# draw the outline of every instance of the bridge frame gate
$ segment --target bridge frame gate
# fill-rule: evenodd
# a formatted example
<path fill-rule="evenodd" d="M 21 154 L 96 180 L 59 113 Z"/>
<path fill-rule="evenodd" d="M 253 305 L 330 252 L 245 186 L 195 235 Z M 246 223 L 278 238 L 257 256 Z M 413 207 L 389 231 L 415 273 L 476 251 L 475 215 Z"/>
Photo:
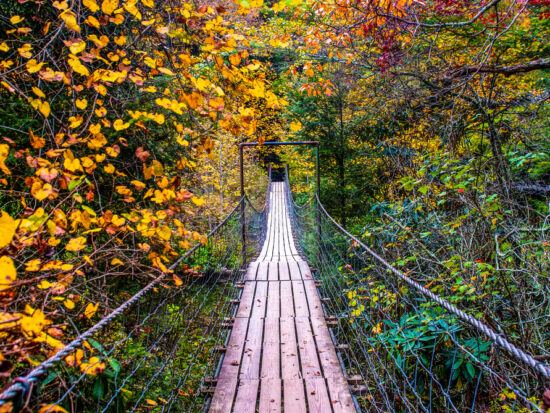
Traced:
<path fill-rule="evenodd" d="M 288 142 L 265 142 L 261 145 L 256 142 L 244 142 L 239 144 L 239 157 L 240 179 L 240 194 L 242 198 L 246 195 L 244 185 L 244 148 L 248 147 L 267 146 L 315 146 L 315 156 L 316 160 L 315 164 L 316 184 L 316 195 L 319 200 L 320 198 L 320 184 L 319 161 L 319 141 L 290 141 Z M 241 211 L 242 229 L 242 243 L 243 265 L 245 264 L 247 259 L 246 254 L 246 220 L 244 209 Z M 318 234 L 320 237 L 320 217 L 318 211 L 317 227 L 318 225 Z M 288 175 L 288 167 L 286 170 Z M 244 208 L 244 204 L 243 205 L 241 208 Z"/>

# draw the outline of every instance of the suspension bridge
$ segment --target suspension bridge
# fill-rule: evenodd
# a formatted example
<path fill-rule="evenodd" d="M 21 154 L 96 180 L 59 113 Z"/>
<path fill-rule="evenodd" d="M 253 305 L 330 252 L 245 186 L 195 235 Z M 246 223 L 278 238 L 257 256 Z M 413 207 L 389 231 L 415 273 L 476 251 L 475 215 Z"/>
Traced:
<path fill-rule="evenodd" d="M 382 255 L 345 230 L 327 212 L 316 193 L 300 205 L 295 203 L 286 171 L 286 182 L 270 182 L 264 208 L 257 211 L 244 192 L 236 206 L 208 236 L 208 243 L 193 246 L 165 271 L 121 301 L 103 304 L 103 317 L 86 331 L 74 331 L 74 340 L 49 358 L 8 383 L 0 393 L 0 412 L 20 411 L 55 412 L 362 412 L 517 412 L 546 411 L 550 405 L 550 367 L 516 345 L 513 334 L 490 327 L 468 308 L 460 308 L 430 290 L 422 280 L 405 274 L 386 261 Z M 184 282 L 175 289 L 171 281 L 174 273 Z"/>

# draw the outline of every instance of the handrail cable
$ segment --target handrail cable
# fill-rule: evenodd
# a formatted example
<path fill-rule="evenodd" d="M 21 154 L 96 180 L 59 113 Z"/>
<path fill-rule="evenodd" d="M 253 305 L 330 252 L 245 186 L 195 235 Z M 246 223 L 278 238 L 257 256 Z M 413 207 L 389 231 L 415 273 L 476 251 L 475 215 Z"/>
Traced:
<path fill-rule="evenodd" d="M 517 359 L 529 365 L 536 371 L 543 375 L 546 379 L 550 380 L 550 366 L 543 362 L 537 360 L 510 342 L 500 334 L 495 333 L 491 328 L 474 317 L 466 313 L 420 284 L 408 277 L 392 265 L 366 245 L 358 238 L 346 231 L 327 211 L 316 194 L 314 194 L 320 209 L 323 213 L 342 233 L 355 242 L 400 279 L 408 284 L 449 311 L 477 329 L 496 343 Z"/>
<path fill-rule="evenodd" d="M 16 378 L 0 395 L 0 406 L 20 393 L 26 394 L 32 388 L 33 382 L 37 381 L 39 377 L 43 375 L 57 363 L 77 349 L 83 342 L 108 325 L 121 314 L 130 307 L 151 290 L 160 282 L 164 279 L 187 258 L 193 254 L 203 244 L 197 243 L 178 259 L 164 272 L 123 303 L 110 313 L 84 332 L 80 334 L 55 354 L 35 367 L 24 376 Z M 220 230 L 235 213 L 244 202 L 248 201 L 249 205 L 252 205 L 246 195 L 240 198 L 237 204 L 226 216 L 206 237 L 210 238 Z"/>

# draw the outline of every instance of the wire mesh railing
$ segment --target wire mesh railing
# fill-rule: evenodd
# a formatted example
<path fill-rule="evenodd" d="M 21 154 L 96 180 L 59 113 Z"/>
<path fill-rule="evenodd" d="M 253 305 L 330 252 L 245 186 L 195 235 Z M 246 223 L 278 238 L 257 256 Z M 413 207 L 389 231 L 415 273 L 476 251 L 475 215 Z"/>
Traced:
<path fill-rule="evenodd" d="M 68 345 L 24 375 L 13 380 L 0 394 L 0 411 L 77 412 L 129 412 L 136 411 L 177 412 L 202 411 L 208 404 L 210 394 L 200 391 L 205 377 L 216 375 L 220 357 L 216 350 L 227 340 L 229 332 L 224 325 L 225 318 L 233 317 L 241 290 L 236 285 L 243 277 L 242 267 L 257 251 L 265 236 L 266 210 L 256 211 L 245 195 L 233 210 L 208 236 L 206 243 L 194 246 L 161 275 L 142 288 L 88 330 L 80 333 Z M 242 230 L 246 231 L 246 248 L 242 243 Z"/>
<path fill-rule="evenodd" d="M 516 412 L 545 411 L 548 407 L 547 393 L 543 396 L 550 379 L 550 368 L 515 346 L 504 333 L 497 333 L 482 322 L 480 313 L 471 308 L 458 308 L 429 289 L 428 280 L 414 279 L 395 268 L 374 251 L 344 229 L 329 215 L 316 196 L 300 207 L 293 202 L 287 179 L 287 188 L 294 231 L 303 254 L 316 269 L 316 276 L 320 281 L 320 294 L 326 298 L 323 305 L 327 315 L 336 316 L 339 324 L 331 329 L 347 373 L 351 379 L 358 403 L 363 411 L 384 412 L 392 411 L 403 412 Z"/>

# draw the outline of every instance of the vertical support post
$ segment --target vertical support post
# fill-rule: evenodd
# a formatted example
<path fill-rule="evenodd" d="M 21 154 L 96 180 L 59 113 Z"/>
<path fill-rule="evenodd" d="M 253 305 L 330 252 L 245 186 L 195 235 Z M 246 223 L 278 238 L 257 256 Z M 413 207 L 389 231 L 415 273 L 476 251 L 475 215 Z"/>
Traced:
<path fill-rule="evenodd" d="M 319 168 L 320 170 L 319 163 L 319 144 L 317 144 L 315 148 L 316 152 L 316 191 L 317 197 L 320 197 L 320 175 Z"/>
<path fill-rule="evenodd" d="M 240 172 L 240 190 L 242 203 L 241 204 L 241 224 L 242 240 L 241 238 L 242 246 L 242 251 L 243 267 L 246 263 L 247 259 L 246 232 L 246 201 L 242 198 L 245 196 L 244 179 L 244 156 L 243 151 L 244 147 L 241 145 L 239 145 Z"/>
<path fill-rule="evenodd" d="M 321 268 L 321 244 L 322 236 L 321 229 L 322 231 L 321 224 L 321 212 L 318 204 L 320 201 L 320 181 L 319 150 L 319 143 L 315 146 L 316 164 L 316 194 L 317 200 L 316 204 L 317 238 L 318 251 L 317 252 L 317 268 Z"/>

